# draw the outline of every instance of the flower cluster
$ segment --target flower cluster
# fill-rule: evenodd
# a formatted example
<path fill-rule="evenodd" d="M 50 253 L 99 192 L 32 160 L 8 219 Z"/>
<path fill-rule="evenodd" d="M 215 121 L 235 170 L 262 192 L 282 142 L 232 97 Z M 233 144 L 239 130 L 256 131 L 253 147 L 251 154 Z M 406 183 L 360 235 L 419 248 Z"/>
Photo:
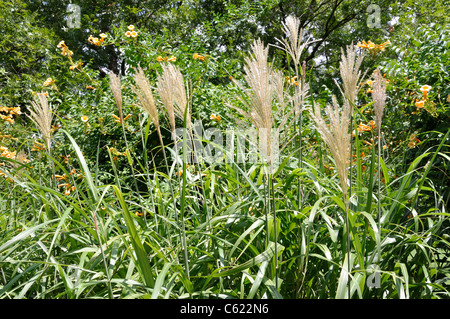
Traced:
<path fill-rule="evenodd" d="M 16 151 L 11 152 L 6 146 L 0 146 L 0 158 L 5 157 L 3 158 L 15 159 L 16 157 Z M 0 170 L 0 176 L 4 176 L 5 178 L 9 178 L 8 177 L 4 172 Z M 0 161 L 0 166 L 5 166 L 5 163 L 1 162 Z"/>
<path fill-rule="evenodd" d="M 44 151 L 45 149 L 45 145 L 43 145 L 43 144 L 36 141 L 34 141 L 34 144 L 31 150 L 32 151 Z"/>
<path fill-rule="evenodd" d="M 53 86 L 55 82 L 56 81 L 51 78 L 47 78 L 46 81 L 45 80 L 43 84 L 44 86 L 48 86 L 52 85 Z"/>
<path fill-rule="evenodd" d="M 115 120 L 114 121 L 118 123 L 121 123 L 121 121 L 119 117 L 117 115 L 113 114 L 111 115 L 113 116 Z M 128 114 L 125 118 L 122 119 L 125 121 L 132 116 L 130 115 L 132 114 Z"/>
<path fill-rule="evenodd" d="M 372 120 L 368 122 L 368 124 L 361 123 L 359 124 L 357 129 L 358 131 L 358 133 L 365 132 L 369 132 L 376 128 L 376 124 L 374 120 Z M 355 136 L 355 130 L 353 130 L 352 135 Z"/>
<path fill-rule="evenodd" d="M 386 45 L 391 44 L 390 40 L 378 45 L 369 40 L 368 42 L 364 41 L 360 42 L 358 42 L 357 46 L 361 48 L 367 49 L 370 51 L 374 52 L 378 50 L 379 51 L 385 51 L 385 49 Z"/>
<path fill-rule="evenodd" d="M 218 123 L 221 119 L 221 117 L 215 114 L 211 114 L 210 119 L 212 120 L 216 120 Z"/>
<path fill-rule="evenodd" d="M 20 107 L 8 107 L 2 106 L 4 107 L 0 107 L 0 117 L 1 119 L 10 123 L 10 124 L 14 124 L 14 120 L 13 115 L 19 115 L 23 113 L 20 111 Z M 6 113 L 6 116 L 5 114 L 1 114 L 2 113 Z"/>
<path fill-rule="evenodd" d="M 98 46 L 101 46 L 104 41 L 107 37 L 108 36 L 104 33 L 101 33 L 100 36 L 100 38 L 96 37 L 94 37 L 91 35 L 89 36 L 88 41 L 88 42 Z"/>
<path fill-rule="evenodd" d="M 68 57 L 71 65 L 69 68 L 71 70 L 78 69 L 84 64 L 80 61 L 79 60 L 76 64 L 72 59 L 73 52 L 70 50 L 68 48 L 63 39 L 57 46 L 57 47 L 62 49 L 61 54 Z M 54 81 L 50 78 L 48 78 L 47 81 L 44 82 L 44 86 L 53 85 L 52 87 L 55 88 L 54 84 L 53 86 Z"/>
<path fill-rule="evenodd" d="M 300 86 L 300 82 L 298 81 L 297 80 L 297 76 L 292 77 L 286 76 L 285 79 L 287 80 L 288 84 L 299 86 Z"/>
<path fill-rule="evenodd" d="M 78 69 L 84 64 L 80 61 L 79 60 L 76 64 L 72 64 L 69 68 L 71 70 Z"/>
<path fill-rule="evenodd" d="M 130 25 L 128 26 L 128 30 L 125 34 L 125 36 L 135 38 L 138 36 L 139 32 L 134 30 L 135 29 L 134 25 Z"/>
<path fill-rule="evenodd" d="M 69 49 L 65 43 L 63 39 L 57 46 L 57 47 L 62 49 L 61 52 L 62 55 L 67 56 L 72 56 L 73 54 L 74 53 L 70 50 Z"/>
<path fill-rule="evenodd" d="M 423 99 L 419 100 L 416 99 L 415 104 L 415 105 L 419 110 L 423 108 L 424 108 L 425 104 L 428 100 L 428 96 L 427 98 L 429 92 L 432 88 L 432 87 L 428 85 L 425 85 L 421 87 L 420 90 L 421 91 L 423 95 Z"/>
<path fill-rule="evenodd" d="M 158 56 L 156 60 L 159 62 L 174 62 L 176 61 L 176 57 L 172 56 L 170 58 L 166 57 Z"/>
<path fill-rule="evenodd" d="M 417 144 L 418 143 L 422 142 L 416 137 L 416 133 L 412 134 L 411 134 L 409 138 L 408 147 L 411 148 L 415 148 Z"/>
<path fill-rule="evenodd" d="M 125 152 L 121 152 L 116 149 L 117 148 L 112 147 L 108 149 L 110 150 L 112 155 L 119 156 L 126 156 L 126 150 Z"/>
<path fill-rule="evenodd" d="M 16 157 L 16 151 L 11 152 L 6 146 L 0 146 L 0 157 L 3 157 L 13 159 Z"/>
<path fill-rule="evenodd" d="M 70 183 L 70 175 L 72 175 L 76 177 L 80 178 L 84 177 L 81 174 L 77 173 L 75 169 L 73 168 L 69 174 L 69 175 L 65 174 L 63 175 L 54 175 L 54 177 L 58 182 L 62 181 L 64 183 L 59 184 L 58 187 L 59 188 L 64 187 L 65 189 L 64 193 L 67 197 L 68 194 L 69 196 L 71 192 L 75 191 L 75 186 Z"/>
<path fill-rule="evenodd" d="M 193 55 L 193 59 L 195 60 L 197 59 L 201 61 L 205 61 L 206 57 L 205 59 L 205 56 L 199 55 L 198 53 L 194 53 Z"/>

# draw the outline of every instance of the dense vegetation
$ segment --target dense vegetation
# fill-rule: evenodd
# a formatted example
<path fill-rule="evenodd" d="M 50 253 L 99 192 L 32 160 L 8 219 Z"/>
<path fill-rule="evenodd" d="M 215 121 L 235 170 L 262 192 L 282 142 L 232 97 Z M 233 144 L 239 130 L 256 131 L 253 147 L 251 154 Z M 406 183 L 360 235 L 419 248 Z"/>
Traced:
<path fill-rule="evenodd" d="M 375 8 L 370 1 L 325 0 L 321 1 L 213 1 L 78 1 L 79 12 L 60 1 L 0 0 L 1 29 L 0 65 L 0 298 L 171 298 L 423 298 L 430 299 L 449 298 L 450 274 L 449 164 L 450 44 L 445 4 L 440 2 L 382 1 Z"/>

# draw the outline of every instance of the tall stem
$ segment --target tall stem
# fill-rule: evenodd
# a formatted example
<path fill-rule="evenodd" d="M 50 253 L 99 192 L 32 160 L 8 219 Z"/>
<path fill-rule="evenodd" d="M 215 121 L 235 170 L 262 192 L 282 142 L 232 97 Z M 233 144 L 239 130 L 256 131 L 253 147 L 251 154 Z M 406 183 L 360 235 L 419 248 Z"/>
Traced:
<path fill-rule="evenodd" d="M 272 200 L 272 205 L 273 215 L 274 223 L 273 221 L 274 229 L 274 234 L 275 252 L 275 256 L 274 254 L 275 260 L 275 287 L 278 292 L 278 257 L 277 236 L 277 219 L 275 203 L 275 196 L 274 189 L 273 176 L 271 171 L 269 175 L 270 181 L 271 192 Z M 272 170 L 272 167 L 268 168 Z M 270 196 L 269 199 L 270 201 Z"/>
<path fill-rule="evenodd" d="M 348 202 L 347 197 L 348 196 L 344 195 L 345 216 L 346 229 L 346 233 L 347 245 L 346 243 L 347 249 L 347 275 L 348 295 L 348 299 L 352 298 L 351 297 L 351 289 L 350 274 L 351 270 L 350 255 L 351 250 L 350 247 L 350 230 L 348 212 Z"/>
<path fill-rule="evenodd" d="M 168 164 L 168 162 L 164 147 L 164 143 L 163 141 L 161 132 L 159 128 L 158 129 L 158 134 L 161 146 L 162 147 L 164 160 L 167 171 L 169 186 L 172 198 L 173 203 L 173 207 L 175 215 L 175 219 L 178 226 L 179 225 L 179 221 L 177 212 L 176 211 L 176 204 L 172 183 L 170 177 L 170 170 Z M 182 233 L 183 232 L 179 231 L 180 241 L 184 251 L 186 250 L 185 247 Z M 184 225 L 182 225 L 182 229 L 184 232 Z M 187 260 L 185 260 L 185 265 L 187 264 Z"/>
<path fill-rule="evenodd" d="M 378 216 L 378 233 L 380 237 L 379 239 L 381 239 L 381 197 L 380 199 L 381 193 L 381 178 L 380 174 L 381 168 L 380 162 L 381 158 L 381 128 L 379 124 L 378 129 L 378 172 L 377 176 L 378 180 L 377 200 Z M 378 265 L 380 264 L 381 260 L 381 252 L 379 247 L 378 252 Z M 381 290 L 380 288 L 380 292 L 381 294 Z"/>

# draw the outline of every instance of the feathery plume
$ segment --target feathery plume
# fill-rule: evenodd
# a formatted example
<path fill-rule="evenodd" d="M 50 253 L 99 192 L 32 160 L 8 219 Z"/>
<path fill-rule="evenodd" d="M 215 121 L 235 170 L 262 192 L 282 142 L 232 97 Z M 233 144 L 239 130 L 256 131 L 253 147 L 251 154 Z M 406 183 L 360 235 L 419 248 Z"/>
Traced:
<path fill-rule="evenodd" d="M 186 112 L 186 125 L 189 130 L 192 128 L 191 111 L 188 103 L 187 92 L 183 76 L 178 67 L 172 64 L 162 64 L 161 66 L 163 70 L 162 74 L 157 73 L 157 89 L 163 103 L 167 111 L 168 116 L 172 132 L 172 134 L 175 134 L 175 116 L 183 120 Z"/>
<path fill-rule="evenodd" d="M 360 79 L 361 75 L 360 67 L 362 62 L 364 58 L 364 54 L 357 55 L 356 51 L 357 47 L 352 44 L 346 47 L 346 55 L 343 49 L 341 49 L 340 73 L 342 81 L 343 91 L 342 90 L 337 83 L 336 83 L 341 90 L 341 92 L 351 103 L 353 106 L 355 103 L 358 90 L 361 83 Z"/>
<path fill-rule="evenodd" d="M 50 151 L 51 143 L 50 138 L 51 140 L 51 125 L 53 117 L 53 113 L 52 112 L 51 107 L 48 102 L 47 95 L 43 93 L 38 93 L 37 95 L 38 99 L 35 98 L 35 101 L 31 101 L 31 106 L 30 113 L 29 117 L 34 123 L 42 135 L 45 142 L 48 150 Z"/>
<path fill-rule="evenodd" d="M 244 88 L 241 84 L 235 82 L 245 93 L 245 97 L 238 96 L 240 101 L 245 105 L 246 111 L 240 108 L 232 105 L 228 105 L 231 107 L 249 120 L 255 127 L 258 131 L 258 135 L 260 135 L 260 145 L 265 147 L 260 151 L 265 155 L 270 168 L 273 158 L 272 158 L 270 134 L 267 134 L 267 131 L 272 129 L 273 125 L 272 106 L 272 102 L 276 86 L 279 81 L 276 74 L 267 62 L 268 54 L 268 47 L 264 47 L 264 45 L 260 39 L 253 41 L 251 46 L 253 54 L 245 59 L 246 64 L 244 67 L 245 75 L 244 77 L 250 89 Z"/>
<path fill-rule="evenodd" d="M 114 98 L 118 107 L 120 121 L 123 123 L 122 101 L 121 86 L 120 77 L 113 73 L 114 72 L 109 72 L 110 86 L 113 93 Z"/>
<path fill-rule="evenodd" d="M 148 113 L 159 134 L 160 134 L 160 128 L 158 112 L 155 102 L 150 84 L 144 73 L 143 69 L 139 66 L 134 76 L 134 79 L 136 83 L 136 87 L 132 85 L 132 88 L 139 100 L 142 108 Z"/>
<path fill-rule="evenodd" d="M 305 47 L 310 44 L 320 40 L 314 40 L 310 41 L 311 37 L 310 37 L 304 42 L 302 42 L 303 34 L 303 29 L 300 29 L 300 19 L 292 16 L 288 16 L 283 24 L 283 30 L 286 36 L 283 40 L 276 38 L 276 40 L 280 43 L 281 47 L 279 46 L 275 46 L 287 52 L 291 57 L 294 63 L 296 74 L 298 74 L 298 68 L 301 56 Z"/>
<path fill-rule="evenodd" d="M 375 113 L 378 132 L 380 133 L 383 114 L 386 101 L 386 82 L 378 68 L 374 73 L 374 77 L 373 90 L 372 96 L 374 100 L 374 109 Z"/>
<path fill-rule="evenodd" d="M 322 137 L 324 141 L 330 150 L 333 157 L 336 163 L 336 167 L 338 173 L 343 194 L 344 200 L 346 203 L 348 184 L 348 171 L 350 160 L 350 142 L 351 142 L 349 129 L 351 114 L 351 107 L 349 102 L 346 99 L 341 110 L 339 106 L 336 97 L 332 96 L 332 104 L 328 104 L 325 109 L 329 121 L 328 125 L 322 116 L 320 107 L 316 104 L 313 111 L 310 112 L 312 118 L 315 122 L 316 128 Z"/>

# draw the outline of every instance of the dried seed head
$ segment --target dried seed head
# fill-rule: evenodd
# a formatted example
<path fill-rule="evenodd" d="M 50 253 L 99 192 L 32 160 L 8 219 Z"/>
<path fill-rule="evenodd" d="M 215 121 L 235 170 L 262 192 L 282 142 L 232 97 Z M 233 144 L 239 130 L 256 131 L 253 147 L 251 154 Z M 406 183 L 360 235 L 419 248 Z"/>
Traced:
<path fill-rule="evenodd" d="M 343 91 L 342 94 L 352 103 L 350 104 L 355 104 L 358 90 L 360 83 L 361 74 L 360 67 L 364 57 L 362 54 L 358 56 L 356 52 L 357 47 L 352 44 L 346 47 L 346 55 L 343 49 L 341 49 L 340 73 L 342 80 Z"/>
<path fill-rule="evenodd" d="M 372 96 L 374 100 L 374 107 L 378 131 L 380 133 L 383 114 L 386 101 L 386 85 L 387 81 L 383 77 L 378 68 L 374 73 L 374 77 L 373 90 Z"/>
<path fill-rule="evenodd" d="M 136 82 L 136 87 L 132 86 L 133 90 L 137 96 L 140 102 L 141 106 L 149 115 L 158 132 L 160 132 L 159 118 L 157 109 L 150 84 L 144 73 L 143 69 L 139 66 L 134 76 L 135 84 Z"/>
<path fill-rule="evenodd" d="M 38 99 L 35 98 L 35 101 L 32 101 L 31 104 L 32 108 L 30 109 L 30 113 L 29 117 L 35 124 L 38 129 L 42 135 L 45 142 L 48 150 L 50 150 L 51 144 L 50 139 L 51 141 L 51 125 L 53 117 L 53 113 L 52 112 L 51 107 L 48 102 L 47 95 L 43 93 L 38 93 L 37 95 Z"/>
<path fill-rule="evenodd" d="M 122 124 L 123 122 L 122 101 L 121 86 L 120 77 L 113 73 L 114 72 L 109 72 L 110 86 L 113 93 L 114 98 L 118 107 L 120 120 Z"/>
<path fill-rule="evenodd" d="M 162 64 L 161 66 L 163 70 L 162 74 L 157 75 L 158 82 L 157 85 L 158 91 L 165 107 L 167 111 L 172 131 L 174 134 L 175 128 L 175 116 L 183 120 L 186 112 L 186 125 L 188 129 L 192 129 L 191 111 L 188 103 L 187 90 L 182 73 L 181 72 L 178 67 L 172 64 Z"/>
<path fill-rule="evenodd" d="M 350 161 L 350 147 L 351 137 L 349 128 L 351 115 L 351 107 L 349 102 L 345 100 L 342 108 L 339 107 L 336 97 L 332 96 L 332 104 L 328 104 L 325 109 L 328 119 L 328 124 L 321 115 L 321 109 L 319 105 L 314 105 L 314 111 L 311 111 L 310 114 L 316 125 L 315 124 L 317 130 L 320 134 L 328 147 L 335 161 L 337 170 L 339 177 L 344 198 L 346 199 L 348 183 L 348 169 Z"/>

